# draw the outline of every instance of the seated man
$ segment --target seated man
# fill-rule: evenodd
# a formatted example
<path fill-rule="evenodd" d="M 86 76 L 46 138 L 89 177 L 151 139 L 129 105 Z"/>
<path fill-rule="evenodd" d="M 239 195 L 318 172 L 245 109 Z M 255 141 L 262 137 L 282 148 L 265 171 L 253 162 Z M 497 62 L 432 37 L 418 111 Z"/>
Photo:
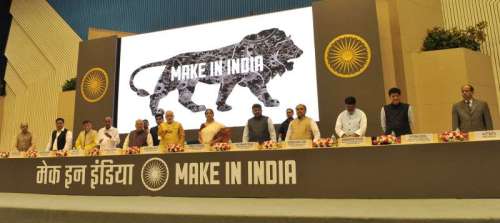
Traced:
<path fill-rule="evenodd" d="M 318 127 L 315 121 L 309 117 L 305 116 L 307 110 L 305 105 L 299 103 L 296 107 L 297 118 L 292 121 L 288 129 L 285 141 L 294 140 L 315 140 L 320 138 L 320 132 Z"/>
<path fill-rule="evenodd" d="M 182 126 L 183 125 L 178 122 L 174 121 L 174 113 L 171 111 L 167 111 L 166 113 L 165 111 L 165 116 L 166 122 L 161 123 L 159 127 L 158 128 L 158 134 L 161 138 L 160 143 L 160 148 L 165 149 L 170 144 L 175 144 L 184 145 L 185 137 L 185 135 L 184 130 Z"/>
<path fill-rule="evenodd" d="M 130 132 L 127 136 L 122 147 L 123 148 L 136 147 L 153 146 L 152 138 L 150 133 L 145 131 L 144 127 L 144 123 L 142 119 L 137 119 L 135 125 L 136 129 Z"/>
<path fill-rule="evenodd" d="M 108 116 L 109 117 L 105 117 L 104 122 L 104 127 L 98 130 L 98 143 L 101 149 L 112 149 L 116 148 L 120 141 L 118 130 L 114 127 L 112 127 L 112 118 Z"/>
<path fill-rule="evenodd" d="M 47 145 L 47 151 L 64 150 L 70 150 L 72 147 L 72 143 L 73 137 L 72 132 L 64 128 L 64 119 L 62 118 L 57 118 L 56 121 L 56 130 L 52 131 L 51 137 L 48 144 Z"/>
<path fill-rule="evenodd" d="M 33 137 L 32 133 L 28 131 L 28 124 L 26 123 L 21 123 L 20 127 L 21 131 L 16 137 L 15 140 L 15 147 L 19 152 L 26 151 L 34 147 L 33 142 Z"/>
<path fill-rule="evenodd" d="M 335 131 L 338 137 L 355 137 L 364 136 L 366 131 L 367 125 L 367 118 L 364 112 L 356 107 L 356 100 L 354 97 L 350 96 L 345 99 L 346 110 L 340 113 L 337 119 L 335 127 Z"/>
<path fill-rule="evenodd" d="M 252 111 L 255 116 L 248 120 L 247 124 L 244 128 L 242 139 L 243 143 L 251 142 L 255 142 L 262 143 L 269 140 L 276 141 L 276 135 L 274 127 L 272 120 L 268 117 L 262 115 L 262 108 L 260 104 L 254 104 L 252 107 Z"/>
<path fill-rule="evenodd" d="M 92 129 L 92 124 L 89 120 L 85 120 L 84 122 L 83 120 L 83 129 L 79 134 L 75 143 L 75 145 L 76 149 L 81 150 L 85 150 L 83 151 L 88 152 L 92 150 L 97 144 L 97 133 L 96 131 Z"/>

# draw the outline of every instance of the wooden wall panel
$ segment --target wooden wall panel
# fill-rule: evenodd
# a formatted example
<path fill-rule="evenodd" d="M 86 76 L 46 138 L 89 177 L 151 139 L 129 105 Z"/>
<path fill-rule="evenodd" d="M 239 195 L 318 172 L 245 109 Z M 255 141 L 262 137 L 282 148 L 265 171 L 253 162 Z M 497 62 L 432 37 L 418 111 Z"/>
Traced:
<path fill-rule="evenodd" d="M 492 58 L 493 71 L 497 90 L 497 98 L 500 100 L 500 0 L 478 0 L 474 1 L 468 0 L 441 0 L 445 27 L 449 28 L 456 27 L 463 28 L 474 25 L 481 21 L 488 21 L 487 36 L 487 40 L 483 45 L 481 51 Z"/>
<path fill-rule="evenodd" d="M 5 78 L 7 82 L 7 95 L 4 99 L 3 111 L 0 136 L 0 151 L 11 150 L 13 139 L 17 133 L 20 122 L 27 121 L 34 135 L 35 143 L 40 147 L 45 147 L 51 130 L 54 126 L 54 121 L 57 116 L 58 98 L 61 91 L 61 87 L 65 80 L 76 76 L 78 44 L 81 40 L 67 24 L 45 0 L 13 0 L 11 8 L 13 19 L 6 51 L 6 55 L 9 61 Z"/>

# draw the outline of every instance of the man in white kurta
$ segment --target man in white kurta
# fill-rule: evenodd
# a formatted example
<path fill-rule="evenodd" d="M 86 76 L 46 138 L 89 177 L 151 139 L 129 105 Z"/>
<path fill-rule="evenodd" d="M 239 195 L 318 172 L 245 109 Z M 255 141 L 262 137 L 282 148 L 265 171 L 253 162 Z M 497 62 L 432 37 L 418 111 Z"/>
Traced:
<path fill-rule="evenodd" d="M 346 109 L 340 113 L 337 119 L 335 127 L 335 131 L 338 137 L 355 137 L 364 136 L 366 132 L 367 124 L 367 118 L 365 113 L 361 110 L 356 107 L 356 98 L 349 96 L 345 100 Z"/>
<path fill-rule="evenodd" d="M 112 126 L 112 118 L 107 116 L 104 120 L 104 127 L 100 129 L 99 128 L 97 142 L 101 149 L 112 149 L 117 148 L 117 146 L 120 142 L 119 134 L 117 129 L 113 127 Z"/>

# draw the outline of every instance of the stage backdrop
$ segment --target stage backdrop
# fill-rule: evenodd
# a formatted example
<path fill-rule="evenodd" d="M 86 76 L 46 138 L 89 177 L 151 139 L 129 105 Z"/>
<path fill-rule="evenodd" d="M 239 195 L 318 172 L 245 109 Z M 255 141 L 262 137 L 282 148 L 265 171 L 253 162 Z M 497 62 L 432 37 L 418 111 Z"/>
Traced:
<path fill-rule="evenodd" d="M 146 118 L 154 124 L 154 116 L 160 109 L 175 111 L 176 118 L 183 123 L 184 129 L 198 129 L 205 120 L 204 112 L 206 108 L 213 108 L 216 120 L 229 127 L 242 126 L 252 116 L 251 105 L 257 103 L 262 104 L 265 115 L 269 116 L 276 123 L 280 123 L 285 116 L 285 108 L 292 108 L 301 103 L 308 105 L 308 114 L 318 122 L 318 108 L 315 66 L 314 34 L 312 8 L 308 7 L 200 25 L 174 29 L 122 38 L 121 43 L 119 92 L 118 97 L 118 129 L 123 133 L 134 129 L 134 120 L 138 118 Z"/>
<path fill-rule="evenodd" d="M 118 42 L 120 40 L 115 37 L 110 37 L 94 40 L 81 42 L 79 49 L 79 57 L 75 104 L 74 131 L 74 135 L 75 141 L 78 132 L 82 130 L 82 122 L 85 120 L 90 120 L 94 123 L 94 128 L 97 129 L 103 126 L 103 120 L 105 116 L 109 116 L 114 117 L 114 112 L 116 103 L 115 98 L 116 94 L 115 81 L 117 81 L 116 70 L 117 72 L 117 60 L 119 49 Z"/>
<path fill-rule="evenodd" d="M 233 141 L 241 141 L 242 127 L 251 116 L 251 106 L 255 103 L 262 103 L 264 114 L 272 118 L 276 125 L 285 119 L 285 109 L 301 103 L 308 105 L 308 116 L 318 121 L 323 138 L 332 135 L 337 115 L 344 109 L 344 97 L 355 96 L 358 100 L 358 105 L 368 116 L 368 135 L 380 135 L 379 113 L 385 97 L 379 45 L 375 0 L 332 0 L 316 2 L 310 7 L 224 21 L 133 36 L 123 38 L 120 45 L 119 92 L 112 98 L 106 93 L 100 102 L 90 102 L 82 97 L 81 93 L 77 94 L 75 126 L 80 126 L 83 119 L 101 120 L 105 116 L 117 111 L 118 127 L 122 133 L 132 130 L 135 118 L 147 118 L 154 127 L 154 114 L 163 110 L 174 110 L 177 120 L 183 123 L 186 129 L 197 129 L 204 120 L 204 109 L 213 108 L 217 120 L 233 128 Z M 115 62 L 117 49 L 106 50 L 100 47 L 93 58 L 107 56 L 110 68 L 116 68 Z M 95 66 L 79 66 L 79 84 L 86 73 Z M 107 92 L 112 93 L 115 81 L 112 71 L 108 70 L 110 87 Z M 197 139 L 197 130 L 187 131 L 187 140 Z M 107 63 L 103 60 L 96 60 L 101 67 Z M 90 50 L 88 56 L 92 58 Z"/>
<path fill-rule="evenodd" d="M 381 61 L 379 36 L 375 0 L 329 0 L 313 2 L 317 72 L 320 119 L 319 127 L 323 136 L 330 136 L 334 131 L 334 127 L 337 116 L 344 108 L 344 97 L 349 96 L 356 96 L 358 107 L 366 113 L 368 120 L 367 135 L 376 135 L 381 134 L 380 119 L 380 110 L 384 102 L 385 93 Z"/>

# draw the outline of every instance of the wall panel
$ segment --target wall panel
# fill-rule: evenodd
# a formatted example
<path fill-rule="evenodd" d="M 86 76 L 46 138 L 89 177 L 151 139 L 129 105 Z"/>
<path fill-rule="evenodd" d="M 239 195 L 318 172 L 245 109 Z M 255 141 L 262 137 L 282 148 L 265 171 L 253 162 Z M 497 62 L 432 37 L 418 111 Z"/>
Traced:
<path fill-rule="evenodd" d="M 13 19 L 5 55 L 9 61 L 5 78 L 7 82 L 7 95 L 4 101 L 0 138 L 0 150 L 8 150 L 12 149 L 13 138 L 18 131 L 19 124 L 25 121 L 29 123 L 29 127 L 34 132 L 35 144 L 39 147 L 45 147 L 51 130 L 54 126 L 54 120 L 57 115 L 57 98 L 61 91 L 61 87 L 65 80 L 76 76 L 77 55 L 80 38 L 45 0 L 13 0 L 11 8 Z"/>
<path fill-rule="evenodd" d="M 312 0 L 140 0 L 142 1 L 132 0 L 107 1 L 99 0 L 71 1 L 65 0 L 48 0 L 49 4 L 56 9 L 59 14 L 64 18 L 80 37 L 85 38 L 89 27 L 94 27 L 125 32 L 142 33 L 162 30 L 170 28 L 179 27 L 228 19 L 289 9 L 302 7 L 311 6 Z"/>
<path fill-rule="evenodd" d="M 496 84 L 497 96 L 500 101 L 500 0 L 477 0 L 473 1 L 469 0 L 441 0 L 445 27 L 450 28 L 454 27 L 465 28 L 476 24 L 481 21 L 488 21 L 487 36 L 487 40 L 483 45 L 481 51 L 485 54 L 489 55 L 492 59 L 493 71 Z"/>

